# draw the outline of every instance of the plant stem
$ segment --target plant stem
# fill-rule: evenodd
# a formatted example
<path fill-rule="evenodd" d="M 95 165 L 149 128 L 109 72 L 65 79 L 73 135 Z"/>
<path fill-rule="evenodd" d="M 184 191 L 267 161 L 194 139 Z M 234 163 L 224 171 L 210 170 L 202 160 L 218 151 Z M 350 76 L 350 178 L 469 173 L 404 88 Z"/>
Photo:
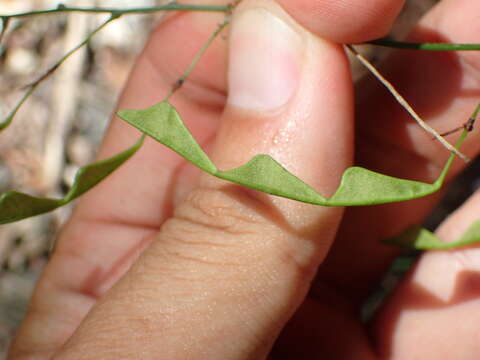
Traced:
<path fill-rule="evenodd" d="M 224 28 L 228 25 L 232 11 L 242 0 L 235 0 L 225 6 L 215 5 L 194 5 L 180 4 L 174 1 L 162 6 L 152 7 L 144 7 L 124 9 L 110 8 L 93 8 L 69 7 L 61 4 L 54 9 L 26 12 L 8 15 L 0 15 L 2 23 L 2 29 L 0 33 L 0 42 L 5 33 L 8 25 L 11 18 L 30 17 L 34 16 L 61 13 L 72 12 L 95 13 L 99 14 L 104 13 L 110 14 L 110 18 L 89 34 L 86 39 L 66 54 L 46 72 L 35 81 L 27 86 L 27 91 L 8 116 L 4 120 L 0 122 L 0 131 L 9 126 L 18 111 L 41 83 L 50 76 L 71 56 L 84 46 L 90 42 L 91 38 L 95 35 L 111 22 L 123 15 L 134 14 L 142 14 L 165 11 L 195 11 L 222 12 L 226 13 L 227 17 L 196 56 L 194 60 L 187 70 L 175 84 L 167 97 L 167 101 L 173 93 L 181 87 L 196 65 L 201 57 L 213 41 Z"/>
<path fill-rule="evenodd" d="M 421 43 L 405 42 L 383 39 L 379 39 L 371 41 L 364 43 L 367 44 L 392 48 L 409 49 L 416 50 L 439 51 L 476 51 L 480 50 L 480 44 L 465 44 L 443 43 Z"/>
<path fill-rule="evenodd" d="M 460 137 L 455 146 L 458 148 L 462 145 L 466 138 L 469 132 L 473 131 L 474 124 L 477 118 L 480 111 L 480 104 L 478 104 L 474 111 L 464 126 L 464 128 Z M 453 161 L 453 156 L 448 159 L 447 165 L 442 172 L 439 177 L 436 181 L 436 183 L 443 183 L 446 177 L 448 170 L 448 169 Z"/>
<path fill-rule="evenodd" d="M 63 5 L 59 5 L 57 8 L 37 11 L 33 11 L 13 14 L 8 15 L 4 14 L 0 15 L 0 18 L 4 19 L 26 17 L 71 12 L 96 13 L 108 13 L 112 15 L 141 14 L 158 12 L 163 11 L 196 11 L 219 12 L 227 12 L 231 10 L 231 5 L 226 5 L 222 6 L 218 5 L 196 5 L 180 4 L 175 1 L 173 1 L 165 5 L 153 7 L 143 7 L 123 9 L 119 8 L 106 8 L 96 7 L 92 8 L 76 7 L 70 7 Z"/>
<path fill-rule="evenodd" d="M 1 43 L 8 27 L 10 20 L 10 18 L 1 17 L 2 29 L 0 33 L 0 43 Z"/>
<path fill-rule="evenodd" d="M 228 10 L 225 13 L 225 19 L 210 36 L 206 42 L 196 54 L 194 58 L 185 71 L 180 77 L 174 84 L 164 100 L 166 102 L 168 102 L 172 95 L 183 86 L 185 82 L 188 78 L 197 65 L 201 58 L 209 48 L 213 42 L 226 27 L 230 24 L 233 11 L 243 0 L 234 0 L 227 5 Z"/>
<path fill-rule="evenodd" d="M 198 5 L 180 4 L 175 1 L 169 3 L 161 6 L 151 7 L 143 7 L 123 9 L 124 8 L 113 8 L 95 7 L 91 8 L 79 7 L 71 7 L 60 4 L 58 8 L 12 14 L 0 14 L 0 18 L 3 22 L 2 36 L 4 32 L 9 19 L 62 13 L 73 12 L 91 13 L 95 14 L 104 13 L 123 15 L 132 14 L 140 14 L 153 13 L 163 11 L 195 11 L 218 12 L 229 12 L 232 8 L 232 4 L 224 5 Z M 365 44 L 394 48 L 434 51 L 476 51 L 480 50 L 480 44 L 463 44 L 441 43 L 420 43 L 406 42 L 391 40 L 384 38 L 366 42 Z"/>
<path fill-rule="evenodd" d="M 417 122 L 423 129 L 429 133 L 443 145 L 447 149 L 455 154 L 466 162 L 471 160 L 463 154 L 446 140 L 435 130 L 430 126 L 420 117 L 406 100 L 406 99 L 402 97 L 391 83 L 383 77 L 380 73 L 367 59 L 357 52 L 352 45 L 345 45 L 346 48 L 369 70 L 390 92 L 395 98 L 404 108 Z"/>
<path fill-rule="evenodd" d="M 32 94 L 36 88 L 36 86 L 35 85 L 31 85 L 14 108 L 0 124 L 0 131 L 1 131 L 8 127 L 19 110 L 26 101 Z"/>
<path fill-rule="evenodd" d="M 182 75 L 175 83 L 170 91 L 166 97 L 164 101 L 168 102 L 171 97 L 177 90 L 181 88 L 196 66 L 201 58 L 213 42 L 218 36 L 229 24 L 231 20 L 229 15 L 226 18 L 211 35 L 207 41 L 197 53 L 185 72 Z"/>
<path fill-rule="evenodd" d="M 110 23 L 120 17 L 120 15 L 113 15 L 90 33 L 84 40 L 75 47 L 69 51 L 63 56 L 48 70 L 33 83 L 31 85 L 37 84 L 43 81 L 47 78 L 60 66 L 70 57 L 79 50 L 90 42 L 93 37 Z"/>
<path fill-rule="evenodd" d="M 115 20 L 121 16 L 118 14 L 112 14 L 108 19 L 95 29 L 79 44 L 64 55 L 58 61 L 36 80 L 30 84 L 26 86 L 27 91 L 21 99 L 7 117 L 7 118 L 0 123 L 0 131 L 4 129 L 9 126 L 16 114 L 22 106 L 28 99 L 39 85 L 53 74 L 57 68 L 61 66 L 65 61 L 80 49 L 90 42 L 93 37 L 111 22 Z"/>

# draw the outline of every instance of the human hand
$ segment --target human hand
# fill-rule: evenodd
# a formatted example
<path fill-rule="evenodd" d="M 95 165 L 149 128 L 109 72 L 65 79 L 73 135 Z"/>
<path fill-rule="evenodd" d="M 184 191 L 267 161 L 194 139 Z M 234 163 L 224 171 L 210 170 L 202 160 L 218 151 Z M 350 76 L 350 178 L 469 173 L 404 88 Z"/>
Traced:
<path fill-rule="evenodd" d="M 342 217 L 342 209 L 316 207 L 256 193 L 200 174 L 160 144 L 149 140 L 130 162 L 82 199 L 60 237 L 55 252 L 37 288 L 29 312 L 11 352 L 12 359 L 33 358 L 154 358 L 265 358 L 275 342 L 271 357 L 375 359 L 375 351 L 357 317 L 357 307 L 395 252 L 376 243 L 378 238 L 394 233 L 422 217 L 433 205 L 433 198 L 406 203 L 347 210 L 333 249 L 329 251 Z M 353 98 L 347 62 L 341 47 L 328 41 L 356 42 L 384 35 L 403 1 L 380 0 L 372 1 L 349 0 L 348 6 L 321 0 L 277 1 L 305 27 L 328 40 L 321 40 L 297 24 L 274 1 L 244 1 L 237 11 L 230 38 L 230 62 L 227 88 L 227 41 L 215 43 L 185 85 L 172 99 L 196 138 L 222 169 L 241 165 L 258 153 L 268 153 L 326 196 L 332 193 L 353 155 Z M 372 82 L 363 85 L 369 99 L 360 99 L 356 155 L 363 166 L 398 176 L 431 178 L 447 154 L 405 118 L 405 114 Z M 453 128 L 452 123 L 464 121 L 476 102 L 464 90 L 477 84 L 472 63 L 477 57 L 439 54 L 431 55 L 398 53 L 391 59 L 388 72 L 393 82 L 423 110 L 436 128 Z M 154 104 L 164 96 L 220 19 L 217 15 L 191 13 L 174 15 L 158 27 L 137 64 L 120 102 L 119 108 L 140 108 Z M 474 1 L 444 0 L 423 23 L 455 41 L 468 41 L 477 33 L 474 15 L 480 8 Z M 99 156 L 104 158 L 130 146 L 138 136 L 138 131 L 115 119 L 107 134 Z M 426 72 L 424 67 L 407 68 L 416 55 L 428 64 L 428 70 L 441 69 L 442 78 L 423 82 L 417 76 Z M 377 340 L 384 354 L 394 346 L 387 346 L 398 333 L 378 331 Z M 476 135 L 472 135 L 464 148 L 470 156 L 478 151 Z M 306 297 L 317 269 L 319 274 L 312 297 Z M 278 18 L 246 10 L 259 7 Z M 439 87 L 448 92 L 441 97 L 450 104 L 438 103 Z M 432 350 L 443 338 L 438 336 L 427 345 Z"/>

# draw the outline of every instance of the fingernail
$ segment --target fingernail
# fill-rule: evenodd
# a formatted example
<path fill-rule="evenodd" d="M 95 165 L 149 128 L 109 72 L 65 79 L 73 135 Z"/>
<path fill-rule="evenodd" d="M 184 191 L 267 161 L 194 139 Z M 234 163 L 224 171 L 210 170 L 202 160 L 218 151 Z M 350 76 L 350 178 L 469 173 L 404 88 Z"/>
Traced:
<path fill-rule="evenodd" d="M 303 41 L 300 35 L 296 32 L 283 20 L 262 8 L 245 10 L 234 18 L 230 35 L 229 72 L 229 103 L 240 108 L 263 112 L 276 109 L 286 104 L 295 94 L 300 82 L 303 45 Z"/>

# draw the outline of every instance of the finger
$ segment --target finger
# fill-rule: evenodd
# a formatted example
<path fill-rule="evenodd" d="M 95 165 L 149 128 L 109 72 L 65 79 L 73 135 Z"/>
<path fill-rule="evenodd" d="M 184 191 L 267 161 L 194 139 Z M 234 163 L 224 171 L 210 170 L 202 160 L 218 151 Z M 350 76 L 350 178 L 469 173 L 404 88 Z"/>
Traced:
<path fill-rule="evenodd" d="M 150 240 L 152 235 L 171 211 L 172 194 L 185 192 L 195 177 L 179 177 L 181 163 L 178 157 L 158 144 L 149 140 L 128 164 L 83 198 L 59 240 L 56 252 L 36 292 L 32 306 L 20 334 L 20 339 L 29 339 L 23 343 L 26 350 L 55 348 L 67 338 L 92 305 L 126 270 Z M 155 31 L 134 70 L 120 102 L 119 108 L 140 108 L 152 105 L 164 96 L 220 20 L 220 15 L 190 13 L 173 15 Z M 216 42 L 201 61 L 185 86 L 173 99 L 174 104 L 180 111 L 197 140 L 204 145 L 213 134 L 224 101 L 225 77 L 225 42 Z M 105 138 L 99 157 L 104 158 L 120 151 L 131 145 L 139 135 L 137 131 L 114 119 Z M 64 318 L 74 319 L 66 324 L 62 331 L 27 331 L 38 327 L 56 329 L 56 325 Z M 64 298 L 76 298 L 84 305 L 67 308 L 61 306 Z M 68 270 L 72 268 L 72 263 L 76 264 L 74 273 Z M 174 187 L 175 182 L 181 185 Z"/>
<path fill-rule="evenodd" d="M 277 334 L 304 298 L 317 267 L 330 245 L 342 212 L 339 208 L 321 208 L 255 193 L 205 175 L 174 213 L 174 217 L 165 223 L 159 235 L 128 273 L 95 307 L 61 354 L 65 359 L 87 349 L 103 360 L 137 352 L 140 346 L 146 359 L 160 353 L 166 358 L 264 358 Z M 221 122 L 212 156 L 220 168 L 227 169 L 241 165 L 258 153 L 271 154 L 288 169 L 325 194 L 331 195 L 351 157 L 352 95 L 348 63 L 341 47 L 316 38 L 300 27 L 273 1 L 262 2 L 244 1 L 235 14 L 230 37 L 229 100 Z M 136 335 L 126 342 L 124 330 Z"/>
<path fill-rule="evenodd" d="M 82 199 L 75 214 L 78 218 L 131 224 L 136 226 L 156 228 L 170 215 L 176 192 L 181 190 L 176 187 L 178 173 L 184 164 L 183 159 L 169 149 L 151 139 L 147 139 L 145 146 L 124 166 Z M 212 33 L 224 19 L 224 14 L 179 13 L 169 17 L 154 30 L 147 45 L 137 63 L 118 105 L 119 109 L 142 109 L 162 101 L 171 89 L 173 85 L 188 67 L 193 58 Z M 171 101 L 181 114 L 187 126 L 201 145 L 205 145 L 214 133 L 225 102 L 226 86 L 226 40 L 220 37 L 200 60 L 194 71 L 182 88 L 172 97 Z M 107 132 L 98 157 L 103 158 L 114 154 L 131 145 L 141 135 L 138 131 L 116 117 Z M 125 206 L 125 192 L 128 188 L 128 206 Z M 178 182 L 182 183 L 189 182 L 190 178 L 180 178 Z"/>
<path fill-rule="evenodd" d="M 446 150 L 419 127 L 376 80 L 370 78 L 358 86 L 357 163 L 370 169 L 398 177 L 430 182 L 434 181 L 449 154 Z M 379 240 L 395 235 L 409 226 L 421 222 L 437 201 L 438 195 L 408 202 L 364 208 L 353 208 L 347 210 L 338 238 L 322 270 L 321 276 L 329 283 L 337 283 L 347 297 L 360 303 L 372 291 L 398 251 L 391 247 L 380 245 Z M 426 121 L 440 132 L 457 127 L 466 121 L 477 105 L 478 71 L 480 56 L 477 52 L 444 53 L 400 50 L 394 53 L 381 68 L 382 73 L 393 83 Z M 444 0 L 437 5 L 421 22 L 411 35 L 410 40 L 418 41 L 476 42 L 479 27 L 476 15 L 480 10 L 480 3 L 476 1 L 458 1 Z M 480 147 L 480 131 L 473 131 L 462 148 L 463 152 L 474 158 Z M 449 179 L 457 174 L 465 164 L 457 160 L 449 174 Z M 352 269 L 347 273 L 340 270 L 346 268 Z M 457 139 L 452 135 L 449 140 L 453 142 Z"/>
<path fill-rule="evenodd" d="M 344 0 L 340 1 L 322 0 L 276 0 L 297 22 L 318 36 L 336 43 L 358 43 L 382 37 L 388 33 L 406 0 L 372 0 L 368 1 L 358 0 Z M 196 4 L 202 3 L 203 0 L 184 0 L 183 3 Z M 221 0 L 217 0 L 213 3 L 225 3 Z M 260 4 L 264 0 L 259 0 Z"/>
<path fill-rule="evenodd" d="M 172 192 L 158 191 L 167 188 L 172 182 L 172 174 L 177 174 L 180 158 L 153 141 L 148 141 L 147 145 L 126 166 L 111 177 L 85 198 L 78 210 L 79 215 L 91 218 L 153 226 L 157 226 L 169 212 Z M 120 103 L 120 108 L 139 108 L 149 106 L 159 101 L 165 96 L 217 24 L 221 21 L 223 15 L 198 13 L 172 16 L 159 28 L 139 64 Z M 353 0 L 343 3 L 324 1 L 285 1 L 281 4 L 305 25 L 317 24 L 317 28 L 310 28 L 318 35 L 334 42 L 363 41 L 383 35 L 390 27 L 403 4 L 402 0 L 377 0 L 368 2 Z M 190 77 L 184 89 L 172 100 L 198 141 L 203 144 L 210 139 L 214 131 L 225 100 L 226 45 L 224 40 L 215 43 Z M 100 152 L 100 157 L 105 157 L 121 150 L 130 145 L 137 131 L 120 121 L 113 121 Z M 124 196 L 120 191 L 128 187 L 131 200 L 128 207 L 123 206 Z M 203 0 L 190 0 L 183 3 L 203 4 Z M 100 196 L 105 200 L 100 207 L 95 200 Z M 138 178 L 143 178 L 142 187 L 137 186 Z M 230 3 L 226 0 L 216 0 L 220 4 Z M 165 174 L 160 179 L 155 175 L 159 173 Z M 349 21 L 353 15 L 357 21 Z M 144 193 L 149 194 L 146 201 Z"/>
<path fill-rule="evenodd" d="M 480 289 L 478 285 L 480 277 L 480 249 L 477 245 L 450 251 L 434 251 L 425 253 L 406 280 L 398 289 L 381 314 L 375 326 L 381 352 L 386 357 L 402 359 L 417 358 L 472 359 L 477 358 L 480 350 L 479 342 L 480 326 Z M 448 243 L 458 240 L 473 222 L 480 220 L 480 192 L 477 192 L 459 209 L 444 222 L 437 232 L 437 236 Z"/>
<path fill-rule="evenodd" d="M 399 13 L 404 3 L 404 0 L 384 0 L 364 1 L 360 0 L 344 1 L 314 0 L 277 0 L 294 18 L 311 31 L 322 37 L 338 43 L 357 43 L 385 36 L 389 31 L 395 19 Z"/>
<path fill-rule="evenodd" d="M 71 332 L 90 307 L 126 270 L 151 239 L 153 234 L 170 213 L 177 194 L 183 194 L 191 187 L 196 176 L 183 176 L 183 165 L 178 156 L 149 140 L 129 163 L 84 197 L 80 202 L 72 219 L 60 238 L 56 253 L 37 290 L 31 310 L 23 329 L 35 328 L 35 324 L 45 328 L 53 327 L 63 318 L 77 319 L 70 322 L 54 342 L 59 345 Z M 181 13 L 173 15 L 155 31 L 134 70 L 120 102 L 119 108 L 140 108 L 152 105 L 162 99 L 222 18 L 214 14 Z M 184 87 L 172 100 L 198 141 L 205 147 L 213 135 L 224 103 L 226 56 L 225 41 L 217 41 L 200 62 Z M 104 158 L 120 151 L 131 145 L 139 135 L 137 131 L 114 119 L 105 138 L 99 157 Z M 22 337 L 32 341 L 24 348 L 31 349 L 38 347 L 51 348 L 49 341 L 53 332 L 35 331 Z M 67 309 L 61 306 L 64 297 L 76 295 L 85 301 L 84 305 Z M 73 275 L 69 270 L 73 261 L 77 270 Z M 361 18 L 357 12 L 357 22 Z"/>
<path fill-rule="evenodd" d="M 143 147 L 130 161 L 82 198 L 73 216 L 60 235 L 55 252 L 38 285 L 26 318 L 18 333 L 17 340 L 13 347 L 13 357 L 34 352 L 42 353 L 46 357 L 65 342 L 98 298 L 122 276 L 158 231 L 161 224 L 170 213 L 175 192 L 183 192 L 182 187 L 187 187 L 191 177 L 177 178 L 183 163 L 177 155 L 154 141 L 147 140 Z M 138 60 L 119 103 L 118 108 L 143 108 L 160 101 L 168 92 L 178 76 L 183 72 L 195 54 L 223 18 L 217 14 L 192 14 L 175 14 L 156 29 Z M 216 41 L 199 64 L 190 81 L 172 100 L 184 116 L 189 127 L 201 144 L 205 144 L 212 135 L 222 110 L 224 100 L 226 57 L 225 40 Z M 138 131 L 114 118 L 105 138 L 98 158 L 106 158 L 132 145 L 140 136 Z"/>
<path fill-rule="evenodd" d="M 320 302 L 315 299 L 308 298 L 289 322 L 272 348 L 271 359 L 342 359 L 373 360 L 378 359 L 371 346 L 371 340 L 364 326 L 358 319 L 357 312 L 339 296 L 326 287 L 322 290 L 329 292 L 328 296 L 322 295 L 322 298 L 328 300 Z"/>
<path fill-rule="evenodd" d="M 440 132 L 457 127 L 465 123 L 479 101 L 475 96 L 478 83 L 478 68 L 480 64 L 480 57 L 477 52 L 437 52 L 415 51 L 396 51 L 386 62 L 382 70 L 386 76 L 430 125 Z M 380 145 L 390 144 L 398 149 L 398 153 L 412 154 L 421 158 L 415 163 L 414 176 L 428 175 L 433 171 L 424 167 L 441 166 L 449 155 L 447 151 L 442 151 L 442 146 L 421 129 L 382 87 L 378 82 L 370 79 L 364 83 L 365 87 L 359 94 L 360 114 L 365 125 L 364 134 L 380 142 Z M 478 2 L 468 0 L 459 2 L 444 0 L 427 15 L 408 38 L 416 42 L 440 42 L 467 43 L 476 41 L 476 17 L 470 12 L 476 12 L 480 7 Z M 478 149 L 475 145 L 478 132 L 473 132 L 461 150 L 474 155 Z M 369 154 L 369 159 L 373 157 L 377 166 L 386 167 L 385 152 L 377 152 L 377 155 Z M 378 111 L 373 115 L 366 110 L 373 102 L 366 99 L 373 95 L 381 100 L 378 104 Z M 413 169 L 409 166 L 396 166 L 392 164 L 391 168 L 399 174 L 405 174 Z M 454 142 L 455 135 L 448 138 Z M 387 114 L 389 120 L 385 121 Z M 459 161 L 457 168 L 461 165 Z"/>

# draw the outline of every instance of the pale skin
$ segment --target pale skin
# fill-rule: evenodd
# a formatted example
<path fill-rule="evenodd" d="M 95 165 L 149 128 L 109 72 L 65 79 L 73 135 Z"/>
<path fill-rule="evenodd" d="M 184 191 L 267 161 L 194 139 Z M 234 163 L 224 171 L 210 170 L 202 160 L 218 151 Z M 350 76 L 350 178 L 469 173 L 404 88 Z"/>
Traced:
<path fill-rule="evenodd" d="M 316 359 L 477 359 L 480 353 L 479 250 L 474 248 L 437 253 L 426 253 L 368 327 L 359 323 L 358 309 L 398 251 L 378 241 L 422 220 L 438 199 L 438 195 L 398 204 L 346 209 L 315 207 L 246 190 L 199 173 L 162 145 L 149 140 L 126 166 L 80 200 L 74 214 L 60 235 L 56 250 L 37 287 L 26 318 L 11 349 L 10 359 Z M 422 131 L 372 78 L 361 83 L 356 108 L 347 60 L 339 43 L 359 42 L 385 35 L 402 5 L 401 0 L 350 0 L 341 2 L 322 0 L 244 0 L 235 13 L 233 28 L 240 13 L 259 7 L 277 17 L 297 34 L 303 49 L 283 66 L 292 73 L 285 81 L 296 89 L 283 105 L 267 110 L 241 107 L 242 97 L 233 97 L 230 85 L 238 81 L 227 59 L 249 44 L 248 34 L 217 40 L 184 87 L 171 99 L 194 134 L 220 168 L 230 168 L 244 163 L 257 153 L 268 153 L 325 195 L 332 194 L 344 169 L 354 163 L 395 176 L 432 181 L 449 153 Z M 398 51 L 381 70 L 432 126 L 441 131 L 453 129 L 466 120 L 478 101 L 480 57 L 477 53 L 423 53 Z M 222 18 L 219 14 L 190 13 L 171 16 L 156 28 L 138 60 L 119 103 L 119 108 L 142 108 L 160 101 Z M 476 0 L 444 0 L 425 17 L 410 38 L 416 41 L 478 42 L 480 3 Z M 457 239 L 478 216 L 480 197 L 478 193 L 442 224 L 437 234 L 448 242 Z M 107 132 L 99 157 L 104 158 L 132 145 L 140 133 L 115 118 Z M 471 158 L 480 152 L 480 132 L 471 133 L 462 151 Z M 465 164 L 457 162 L 450 176 L 455 176 Z M 279 98 L 267 96 L 260 101 L 275 103 Z"/>

